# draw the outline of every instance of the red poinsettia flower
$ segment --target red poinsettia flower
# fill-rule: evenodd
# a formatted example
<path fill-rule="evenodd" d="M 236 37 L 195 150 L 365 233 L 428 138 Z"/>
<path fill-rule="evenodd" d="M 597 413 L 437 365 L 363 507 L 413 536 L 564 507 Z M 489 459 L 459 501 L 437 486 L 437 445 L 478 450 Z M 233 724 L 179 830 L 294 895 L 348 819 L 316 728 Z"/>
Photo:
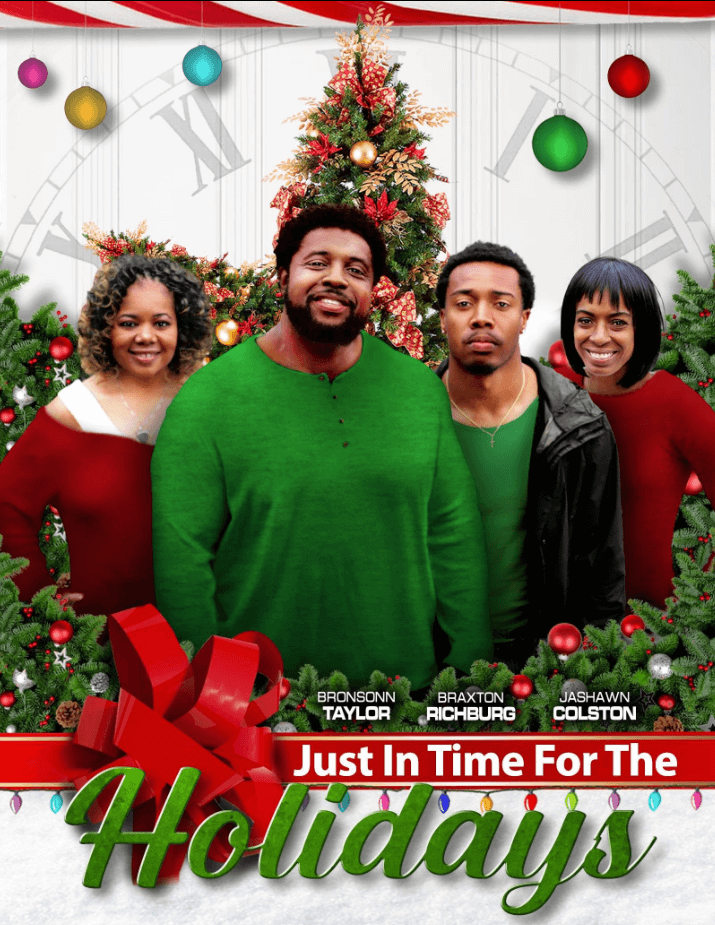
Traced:
<path fill-rule="evenodd" d="M 307 147 L 307 153 L 311 155 L 319 158 L 319 162 L 315 168 L 313 168 L 313 174 L 321 170 L 324 163 L 332 154 L 340 150 L 340 149 L 332 144 L 327 136 L 321 133 L 318 139 L 311 141 Z"/>
<path fill-rule="evenodd" d="M 416 142 L 414 142 L 404 149 L 404 153 L 408 155 L 409 157 L 419 159 L 424 159 L 426 148 L 417 148 Z"/>
<path fill-rule="evenodd" d="M 364 210 L 368 216 L 372 218 L 377 224 L 389 221 L 393 218 L 397 210 L 397 201 L 388 201 L 386 189 L 384 190 L 376 201 L 365 195 Z"/>

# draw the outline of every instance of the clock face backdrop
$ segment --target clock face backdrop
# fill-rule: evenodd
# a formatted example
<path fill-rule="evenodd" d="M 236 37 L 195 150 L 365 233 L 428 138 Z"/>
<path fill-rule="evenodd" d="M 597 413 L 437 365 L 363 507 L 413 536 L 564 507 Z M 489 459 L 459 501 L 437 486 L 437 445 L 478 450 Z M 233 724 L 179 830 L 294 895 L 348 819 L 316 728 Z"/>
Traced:
<path fill-rule="evenodd" d="M 710 23 L 634 27 L 630 43 L 651 68 L 652 82 L 643 98 L 616 98 L 605 81 L 609 64 L 627 49 L 625 26 L 563 27 L 560 95 L 558 28 L 551 26 L 395 29 L 390 48 L 410 89 L 421 91 L 424 105 L 449 106 L 457 115 L 448 126 L 433 132 L 429 160 L 450 182 L 430 191 L 447 191 L 452 217 L 444 233 L 450 252 L 481 238 L 505 244 L 519 252 L 535 274 L 537 299 L 523 342 L 524 353 L 539 356 L 557 336 L 560 301 L 572 273 L 590 257 L 610 253 L 637 262 L 654 278 L 668 309 L 682 267 L 704 284 L 712 275 L 713 126 L 713 32 Z M 224 65 L 220 81 L 204 90 L 185 81 L 180 65 L 185 52 L 199 42 L 198 30 L 35 30 L 34 51 L 49 67 L 50 77 L 40 90 L 28 90 L 17 81 L 17 66 L 30 55 L 30 30 L 0 30 L 0 245 L 4 266 L 31 276 L 18 300 L 25 317 L 50 300 L 75 323 L 99 260 L 83 247 L 82 224 L 91 221 L 104 230 L 129 230 L 146 220 L 151 238 L 183 244 L 191 253 L 212 259 L 226 253 L 234 265 L 268 254 L 277 221 L 269 205 L 278 185 L 261 182 L 277 163 L 290 157 L 298 124 L 283 121 L 306 107 L 301 98 L 319 96 L 335 69 L 334 30 L 212 30 L 206 40 L 220 52 Z M 474 882 L 461 872 L 437 878 L 420 871 L 407 881 L 389 882 L 379 871 L 357 878 L 339 872 L 315 884 L 294 873 L 279 882 L 260 879 L 252 858 L 218 885 L 185 875 L 171 891 L 140 891 L 129 883 L 126 853 L 112 861 L 106 889 L 93 891 L 80 886 L 90 849 L 78 844 L 79 832 L 49 814 L 47 793 L 25 794 L 22 815 L 8 819 L 7 798 L 0 795 L 0 857 L 12 873 L 5 885 L 5 903 L 32 919 L 50 914 L 58 924 L 86 916 L 94 923 L 168 921 L 291 923 L 336 918 L 340 923 L 507 922 L 500 898 L 513 883 L 501 876 Z M 703 808 L 695 814 L 686 791 L 669 791 L 656 815 L 649 812 L 646 791 L 623 792 L 621 808 L 637 810 L 632 827 L 634 857 L 640 856 L 654 835 L 660 840 L 634 876 L 616 883 L 575 877 L 533 921 L 651 923 L 657 920 L 705 922 L 713 907 L 712 867 L 713 791 L 705 791 Z M 553 174 L 535 161 L 530 140 L 536 125 L 553 114 L 558 98 L 589 135 L 586 159 L 570 173 Z M 109 110 L 103 125 L 87 133 L 72 127 L 64 117 L 64 99 L 86 77 L 106 98 Z M 608 813 L 606 791 L 585 791 L 579 805 L 589 816 L 575 859 L 580 863 Z M 539 796 L 549 836 L 535 846 L 539 864 L 561 823 L 564 791 Z M 498 804 L 508 830 L 499 841 L 505 850 L 523 811 L 523 794 L 510 794 Z M 351 817 L 339 820 L 345 831 L 377 805 L 377 794 L 356 794 Z M 681 917 L 667 918 L 676 896 Z"/>
<path fill-rule="evenodd" d="M 1 39 L 5 58 L 0 246 L 5 253 L 3 265 L 31 275 L 22 300 L 25 312 L 50 299 L 75 321 L 98 260 L 83 248 L 82 223 L 92 221 L 102 229 L 127 230 L 146 218 L 151 237 L 183 244 L 193 253 L 213 258 L 227 252 L 234 265 L 266 255 L 275 229 L 275 215 L 268 205 L 277 186 L 261 181 L 279 161 L 290 158 L 297 124 L 284 121 L 304 107 L 303 97 L 317 96 L 335 71 L 333 30 L 216 30 L 209 35 L 225 63 L 220 81 L 204 89 L 188 83 L 181 70 L 182 55 L 200 39 L 196 30 L 91 30 L 86 37 L 77 30 L 36 31 L 35 52 L 49 66 L 50 78 L 41 90 L 28 90 L 17 81 L 16 67 L 28 54 L 29 32 L 7 29 Z M 429 159 L 450 181 L 446 189 L 453 218 L 444 232 L 450 252 L 480 238 L 506 244 L 522 255 L 537 279 L 537 306 L 524 339 L 524 353 L 543 354 L 557 334 L 559 302 L 570 276 L 587 258 L 609 253 L 637 262 L 655 278 L 667 308 L 678 283 L 675 270 L 684 267 L 703 282 L 711 273 L 711 28 L 709 24 L 634 27 L 630 33 L 635 52 L 649 62 L 653 78 L 643 98 L 618 98 L 605 82 L 609 63 L 624 53 L 628 34 L 623 26 L 563 28 L 560 97 L 568 115 L 581 122 L 589 138 L 585 161 L 569 173 L 552 173 L 537 163 L 530 145 L 535 126 L 553 114 L 559 94 L 557 26 L 394 29 L 390 49 L 409 88 L 421 91 L 424 103 L 450 106 L 457 118 L 433 134 Z M 86 133 L 71 126 L 63 114 L 64 99 L 86 76 L 106 97 L 110 110 L 102 126 Z"/>

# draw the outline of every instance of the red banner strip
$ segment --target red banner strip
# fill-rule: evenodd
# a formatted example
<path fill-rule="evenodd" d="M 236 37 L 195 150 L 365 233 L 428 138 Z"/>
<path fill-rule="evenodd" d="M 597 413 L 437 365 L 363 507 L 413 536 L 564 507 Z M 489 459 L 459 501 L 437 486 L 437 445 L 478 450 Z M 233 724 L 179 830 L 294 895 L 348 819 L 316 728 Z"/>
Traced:
<path fill-rule="evenodd" d="M 337 781 L 356 787 L 398 788 L 420 782 L 446 789 L 536 788 L 715 787 L 715 735 L 710 733 L 520 734 L 415 734 L 365 735 L 357 733 L 340 735 L 295 733 L 274 735 L 276 767 L 283 784 L 298 782 L 321 787 Z M 74 745 L 69 734 L 1 734 L 0 739 L 0 789 L 72 789 L 71 780 L 96 769 L 101 762 L 88 750 Z"/>

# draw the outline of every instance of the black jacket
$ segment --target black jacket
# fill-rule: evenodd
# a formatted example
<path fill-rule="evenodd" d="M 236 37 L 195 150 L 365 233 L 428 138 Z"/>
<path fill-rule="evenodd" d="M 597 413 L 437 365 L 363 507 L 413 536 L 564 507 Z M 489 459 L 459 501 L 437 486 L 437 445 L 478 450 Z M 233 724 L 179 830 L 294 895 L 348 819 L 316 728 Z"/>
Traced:
<path fill-rule="evenodd" d="M 527 535 L 529 618 L 527 648 L 546 635 L 551 627 L 560 622 L 571 623 L 581 628 L 588 622 L 602 622 L 609 618 L 621 620 L 625 612 L 625 576 L 618 462 L 614 437 L 604 413 L 594 405 L 587 393 L 551 369 L 529 358 L 522 359 L 537 374 L 539 405 L 531 456 L 527 500 Z M 437 371 L 441 377 L 448 366 L 445 361 Z"/>

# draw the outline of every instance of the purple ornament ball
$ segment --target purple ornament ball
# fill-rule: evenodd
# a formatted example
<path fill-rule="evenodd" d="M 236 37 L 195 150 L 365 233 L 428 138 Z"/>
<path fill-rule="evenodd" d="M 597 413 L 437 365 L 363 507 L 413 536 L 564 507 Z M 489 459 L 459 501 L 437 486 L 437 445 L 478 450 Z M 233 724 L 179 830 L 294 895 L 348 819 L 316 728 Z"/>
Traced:
<path fill-rule="evenodd" d="M 18 77 L 20 81 L 25 87 L 33 89 L 38 88 L 44 84 L 48 76 L 48 70 L 44 62 L 37 58 L 31 57 L 22 62 L 18 69 Z"/>

